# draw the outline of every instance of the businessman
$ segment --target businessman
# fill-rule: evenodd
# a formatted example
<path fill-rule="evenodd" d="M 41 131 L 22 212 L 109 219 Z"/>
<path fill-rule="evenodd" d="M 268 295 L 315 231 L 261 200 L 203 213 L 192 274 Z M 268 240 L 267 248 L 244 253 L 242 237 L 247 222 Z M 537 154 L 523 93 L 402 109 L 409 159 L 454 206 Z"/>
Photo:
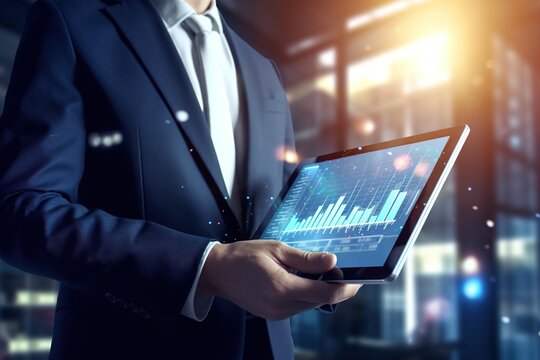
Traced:
<path fill-rule="evenodd" d="M 336 261 L 334 255 L 302 252 L 274 241 L 249 240 L 293 169 L 276 154 L 285 149 L 294 149 L 291 120 L 284 90 L 275 66 L 245 43 L 229 28 L 212 0 L 37 0 L 31 8 L 18 51 L 0 125 L 0 257 L 23 270 L 60 281 L 51 354 L 53 359 L 292 359 L 292 344 L 288 318 L 298 312 L 340 302 L 356 294 L 358 286 L 330 284 L 294 276 L 287 269 L 316 273 L 332 270 Z"/>

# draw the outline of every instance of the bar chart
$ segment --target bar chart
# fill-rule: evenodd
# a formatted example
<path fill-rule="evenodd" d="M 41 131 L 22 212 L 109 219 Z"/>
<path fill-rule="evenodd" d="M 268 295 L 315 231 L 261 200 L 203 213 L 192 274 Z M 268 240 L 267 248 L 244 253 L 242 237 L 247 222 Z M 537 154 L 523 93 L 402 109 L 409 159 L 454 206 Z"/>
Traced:
<path fill-rule="evenodd" d="M 302 169 L 276 211 L 261 238 L 282 240 L 291 246 L 310 251 L 325 251 L 335 253 L 338 257 L 338 266 L 361 263 L 361 266 L 379 266 L 383 264 L 401 231 L 447 142 L 448 138 L 440 138 L 413 144 L 331 160 L 307 166 Z"/>
<path fill-rule="evenodd" d="M 372 215 L 374 208 L 362 209 L 358 206 L 354 206 L 348 214 L 343 214 L 347 205 L 344 201 L 346 197 L 345 195 L 340 196 L 336 203 L 329 204 L 323 212 L 323 205 L 319 206 L 314 214 L 305 219 L 299 220 L 295 214 L 285 229 L 284 233 L 304 232 L 313 231 L 331 231 L 343 228 L 347 229 L 362 226 L 368 226 L 386 225 L 394 223 L 396 219 L 396 215 L 402 204 L 407 194 L 407 191 L 392 190 L 386 200 L 379 214 Z"/>

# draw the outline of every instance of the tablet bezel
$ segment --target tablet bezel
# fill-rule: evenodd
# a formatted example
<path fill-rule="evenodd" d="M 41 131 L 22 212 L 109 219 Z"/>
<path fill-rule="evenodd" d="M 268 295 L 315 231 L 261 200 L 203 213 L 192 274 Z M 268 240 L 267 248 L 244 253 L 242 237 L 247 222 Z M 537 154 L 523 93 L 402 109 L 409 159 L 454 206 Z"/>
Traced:
<path fill-rule="evenodd" d="M 393 281 L 398 275 L 405 260 L 407 252 L 412 246 L 422 227 L 441 188 L 449 173 L 470 131 L 467 124 L 426 133 L 407 137 L 318 156 L 303 160 L 296 168 L 255 233 L 253 239 L 259 239 L 303 167 L 313 164 L 345 157 L 357 155 L 444 137 L 449 138 L 424 187 L 410 213 L 384 265 L 377 267 L 359 267 L 341 268 L 337 271 L 330 272 L 319 277 L 321 280 L 352 283 L 384 283 Z"/>

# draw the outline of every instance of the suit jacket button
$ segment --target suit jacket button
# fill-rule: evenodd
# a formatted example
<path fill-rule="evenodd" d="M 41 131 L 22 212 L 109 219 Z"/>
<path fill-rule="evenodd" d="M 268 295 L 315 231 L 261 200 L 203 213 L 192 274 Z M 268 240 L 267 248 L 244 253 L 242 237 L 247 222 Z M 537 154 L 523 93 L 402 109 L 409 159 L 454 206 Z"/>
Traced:
<path fill-rule="evenodd" d="M 140 314 L 143 318 L 148 319 L 150 315 L 148 311 L 144 308 L 140 308 L 139 311 L 139 316 Z"/>
<path fill-rule="evenodd" d="M 108 292 L 105 295 L 105 297 L 109 302 L 114 304 L 115 302 L 116 304 L 116 297 L 112 294 Z"/>
<path fill-rule="evenodd" d="M 128 310 L 135 314 L 138 314 L 139 312 L 139 310 L 137 306 L 133 303 L 129 303 L 128 306 Z"/>
<path fill-rule="evenodd" d="M 116 300 L 117 305 L 118 305 L 123 308 L 125 309 L 127 308 L 127 304 L 125 300 L 123 298 L 119 297 Z"/>

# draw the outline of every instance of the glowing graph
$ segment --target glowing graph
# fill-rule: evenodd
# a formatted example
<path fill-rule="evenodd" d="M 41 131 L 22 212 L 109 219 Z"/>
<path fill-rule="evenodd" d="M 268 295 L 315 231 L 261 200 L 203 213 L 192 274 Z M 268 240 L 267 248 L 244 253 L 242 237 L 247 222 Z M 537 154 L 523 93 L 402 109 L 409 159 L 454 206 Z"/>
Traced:
<path fill-rule="evenodd" d="M 444 137 L 413 144 L 336 159 L 305 166 L 300 172 L 264 232 L 261 238 L 281 240 L 292 246 L 311 251 L 326 251 L 334 253 L 338 256 L 338 266 L 380 266 L 384 263 L 443 150 L 448 138 Z"/>
<path fill-rule="evenodd" d="M 331 233 L 334 229 L 345 228 L 345 232 L 349 227 L 384 225 L 395 222 L 395 217 L 403 202 L 407 193 L 396 190 L 392 190 L 386 200 L 379 214 L 372 215 L 374 208 L 361 210 L 359 206 L 354 206 L 348 214 L 343 214 L 347 204 L 345 201 L 346 195 L 340 196 L 335 204 L 329 204 L 324 212 L 323 205 L 319 206 L 314 214 L 300 221 L 295 215 L 284 230 L 284 233 L 318 231 L 326 232 L 328 229 Z"/>

